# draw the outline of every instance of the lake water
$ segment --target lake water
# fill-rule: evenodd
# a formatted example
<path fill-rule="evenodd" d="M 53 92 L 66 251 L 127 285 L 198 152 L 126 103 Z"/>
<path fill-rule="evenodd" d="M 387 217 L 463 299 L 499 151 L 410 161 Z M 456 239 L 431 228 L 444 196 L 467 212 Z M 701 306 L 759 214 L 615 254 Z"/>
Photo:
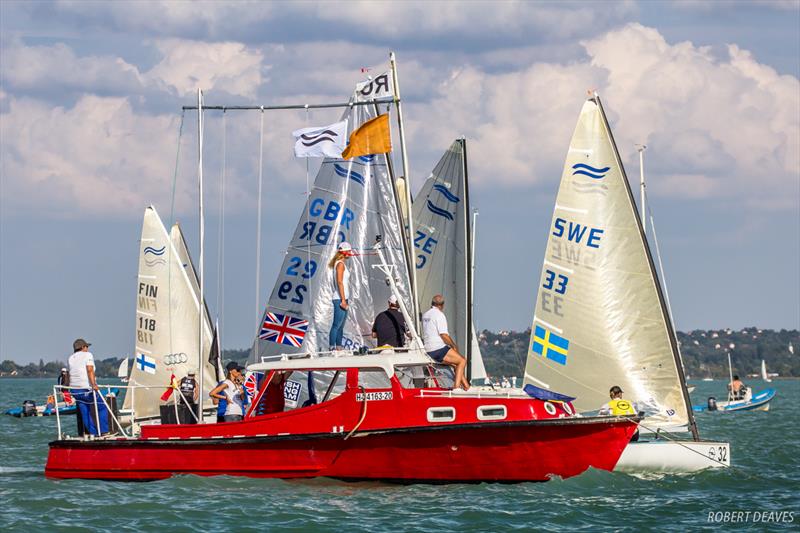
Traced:
<path fill-rule="evenodd" d="M 489 531 L 547 529 L 636 531 L 653 528 L 676 531 L 728 527 L 709 520 L 709 513 L 742 512 L 760 513 L 737 526 L 797 530 L 800 525 L 800 451 L 797 408 L 800 397 L 800 380 L 784 380 L 771 383 L 749 382 L 757 390 L 771 385 L 779 392 L 770 412 L 700 413 L 698 419 L 702 437 L 730 441 L 733 468 L 686 475 L 639 477 L 592 470 L 569 480 L 516 484 L 393 485 L 380 483 L 349 483 L 326 479 L 291 481 L 222 477 L 208 478 L 182 476 L 159 482 L 131 483 L 46 479 L 43 474 L 48 442 L 56 436 L 55 417 L 19 419 L 0 415 L 0 528 L 4 531 L 66 530 L 80 527 L 92 530 L 137 531 L 265 531 L 276 530 L 356 532 L 363 531 Z M 0 379 L 0 408 L 18 407 L 26 398 L 42 402 L 53 383 L 49 379 Z M 708 395 L 724 396 L 724 382 L 696 382 L 695 403 L 704 403 Z M 793 523 L 763 522 L 775 518 L 783 511 L 793 513 Z"/>

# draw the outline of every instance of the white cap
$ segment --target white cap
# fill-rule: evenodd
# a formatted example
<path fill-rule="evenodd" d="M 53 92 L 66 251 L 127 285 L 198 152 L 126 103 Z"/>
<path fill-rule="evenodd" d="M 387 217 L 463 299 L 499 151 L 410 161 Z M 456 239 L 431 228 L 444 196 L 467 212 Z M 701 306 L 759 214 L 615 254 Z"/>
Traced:
<path fill-rule="evenodd" d="M 338 245 L 338 251 L 341 252 L 350 252 L 352 249 L 351 245 L 348 242 L 344 241 Z"/>
<path fill-rule="evenodd" d="M 388 303 L 392 305 L 398 305 L 398 300 L 396 296 L 395 295 L 391 295 L 388 300 Z"/>

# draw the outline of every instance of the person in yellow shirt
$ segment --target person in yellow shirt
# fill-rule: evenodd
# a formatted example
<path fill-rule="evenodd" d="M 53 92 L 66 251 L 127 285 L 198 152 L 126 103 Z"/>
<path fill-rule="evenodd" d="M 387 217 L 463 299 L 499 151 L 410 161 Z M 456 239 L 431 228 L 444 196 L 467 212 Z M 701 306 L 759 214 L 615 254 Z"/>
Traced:
<path fill-rule="evenodd" d="M 600 415 L 622 416 L 623 415 L 635 415 L 636 411 L 630 401 L 623 399 L 623 390 L 617 385 L 611 387 L 609 392 L 611 400 L 600 409 Z M 638 442 L 639 434 L 638 428 L 631 439 L 631 442 Z"/>

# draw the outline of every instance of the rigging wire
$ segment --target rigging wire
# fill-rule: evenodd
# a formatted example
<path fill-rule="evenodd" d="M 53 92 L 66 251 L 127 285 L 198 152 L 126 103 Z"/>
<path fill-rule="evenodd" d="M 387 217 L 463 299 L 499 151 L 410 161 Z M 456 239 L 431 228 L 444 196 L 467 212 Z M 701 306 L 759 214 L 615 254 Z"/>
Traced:
<path fill-rule="evenodd" d="M 259 155 L 258 184 L 258 201 L 257 218 L 256 241 L 256 268 L 255 291 L 255 315 L 258 321 L 260 317 L 260 307 L 261 303 L 260 296 L 261 246 L 262 207 L 263 168 L 263 148 L 264 126 L 264 109 L 262 105 L 261 109 L 260 122 Z"/>
<path fill-rule="evenodd" d="M 221 330 L 224 325 L 224 308 L 225 300 L 224 296 L 225 242 L 224 234 L 225 232 L 225 212 L 227 140 L 226 112 L 223 108 L 222 117 L 222 143 L 221 176 L 219 206 L 218 242 L 217 281 L 217 298 L 218 302 L 217 309 L 217 345 L 221 353 L 222 350 L 222 337 Z M 222 328 L 218 325 L 222 322 Z"/>

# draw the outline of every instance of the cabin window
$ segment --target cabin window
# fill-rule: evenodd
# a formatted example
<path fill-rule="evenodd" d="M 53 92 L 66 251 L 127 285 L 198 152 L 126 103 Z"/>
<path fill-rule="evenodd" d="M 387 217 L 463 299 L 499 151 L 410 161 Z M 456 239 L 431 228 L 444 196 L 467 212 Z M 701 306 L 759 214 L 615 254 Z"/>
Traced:
<path fill-rule="evenodd" d="M 454 384 L 454 373 L 452 368 L 448 365 L 417 365 L 413 366 L 396 367 L 395 374 L 404 388 L 435 388 L 452 389 Z"/>
<path fill-rule="evenodd" d="M 451 407 L 435 407 L 427 409 L 427 420 L 430 422 L 451 422 L 455 420 L 455 408 Z"/>
<path fill-rule="evenodd" d="M 484 405 L 477 408 L 477 416 L 478 420 L 504 420 L 507 416 L 507 410 L 505 405 Z"/>
<path fill-rule="evenodd" d="M 382 369 L 361 369 L 359 372 L 359 376 L 358 385 L 366 389 L 382 389 L 391 388 L 391 383 L 390 379 Z"/>

